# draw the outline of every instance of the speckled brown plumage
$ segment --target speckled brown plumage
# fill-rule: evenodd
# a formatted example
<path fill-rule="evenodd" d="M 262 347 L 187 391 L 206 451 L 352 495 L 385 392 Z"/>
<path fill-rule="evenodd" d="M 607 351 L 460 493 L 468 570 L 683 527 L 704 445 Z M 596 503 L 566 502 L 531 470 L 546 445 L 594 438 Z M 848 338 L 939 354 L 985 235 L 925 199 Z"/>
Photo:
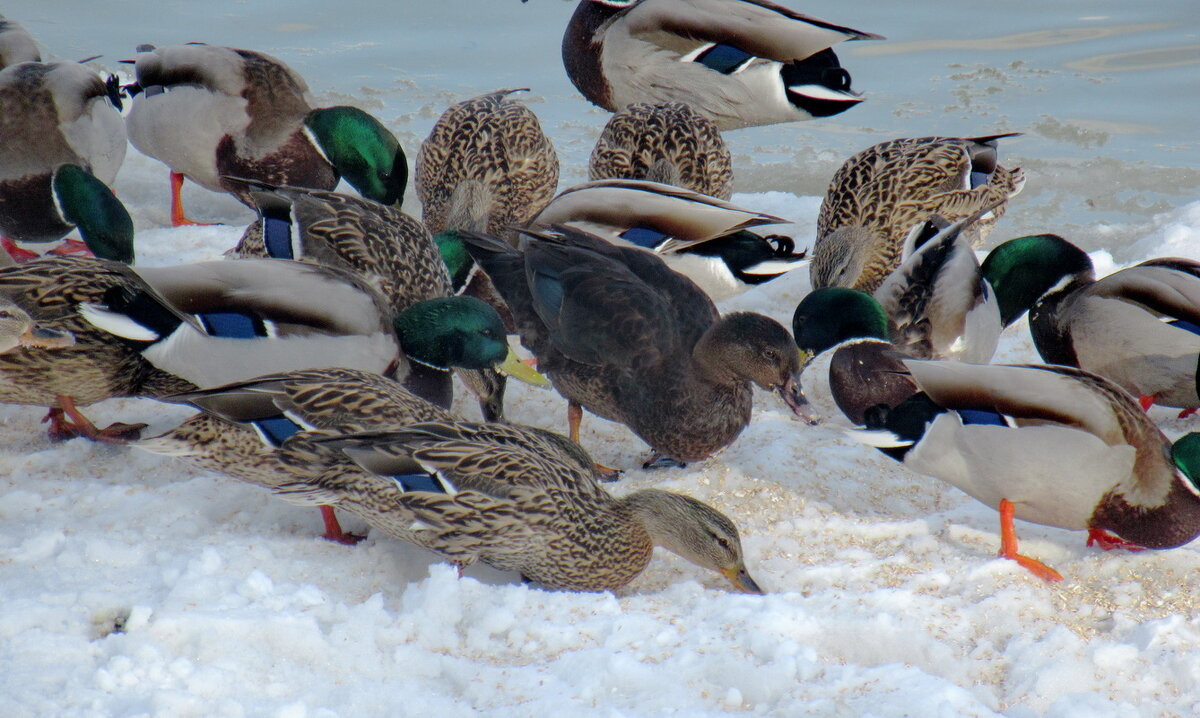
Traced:
<path fill-rule="evenodd" d="M 139 443 L 140 447 L 155 453 L 178 456 L 203 469 L 223 473 L 248 482 L 274 488 L 289 480 L 288 466 L 280 462 L 277 450 L 267 445 L 246 421 L 288 412 L 301 418 L 316 430 L 335 434 L 400 428 L 419 421 L 450 420 L 450 414 L 412 394 L 396 382 L 376 374 L 350 369 L 331 368 L 289 372 L 199 391 L 192 391 L 167 398 L 171 401 L 187 403 L 205 410 L 169 431 Z M 322 450 L 306 455 L 311 471 L 317 463 L 328 469 L 353 469 L 352 465 L 334 451 Z M 291 440 L 297 444 L 305 440 L 298 436 Z"/>
<path fill-rule="evenodd" d="M 973 246 L 980 246 L 993 225 L 1005 211 L 1007 201 L 1021 189 L 1025 178 L 1021 169 L 1006 169 L 996 162 L 995 141 L 1008 135 L 974 138 L 934 137 L 897 139 L 875 145 L 848 159 L 833 177 L 820 210 L 812 270 L 814 286 L 847 286 L 871 293 L 900 262 L 904 240 L 912 228 L 936 213 L 952 222 L 992 207 L 990 214 L 975 222 L 968 231 Z M 822 268 L 845 258 L 846 254 L 862 251 L 863 270 L 836 283 L 822 278 Z M 832 239 L 837 231 L 862 230 L 848 246 L 837 247 Z M 972 171 L 989 175 L 987 182 L 972 189 Z"/>
<path fill-rule="evenodd" d="M 631 104 L 614 115 L 607 123 L 591 155 L 589 167 L 589 179 L 651 179 L 667 182 L 665 178 L 649 177 L 648 173 L 659 163 L 668 163 L 677 175 L 674 184 L 704 194 L 728 200 L 732 195 L 733 179 L 731 154 L 715 124 L 683 103 Z"/>
<path fill-rule="evenodd" d="M 303 251 L 300 260 L 341 268 L 366 279 L 389 303 L 394 314 L 398 314 L 416 302 L 452 294 L 450 277 L 430 234 L 420 222 L 401 211 L 363 198 L 340 193 L 291 187 L 268 188 L 258 184 L 253 201 L 263 210 L 272 205 L 290 213 Z M 227 254 L 237 257 L 269 257 L 262 238 L 262 216 L 248 226 L 237 246 Z"/>
<path fill-rule="evenodd" d="M 75 338 L 74 346 L 51 349 L 19 347 L 0 355 L 0 402 L 58 407 L 58 395 L 72 396 L 81 406 L 113 397 L 132 396 L 156 397 L 195 388 L 190 383 L 159 370 L 141 357 L 133 347 L 88 323 L 76 311 L 80 302 L 101 303 L 108 289 L 139 281 L 126 265 L 102 260 L 66 257 L 43 259 L 13 267 L 0 268 L 0 293 L 16 303 L 43 325 L 53 329 L 71 332 Z"/>
<path fill-rule="evenodd" d="M 453 105 L 441 116 L 422 145 L 416 163 L 416 190 L 422 204 L 423 220 L 430 231 L 436 234 L 446 229 L 451 199 L 458 184 L 473 179 L 481 181 L 492 194 L 487 226 L 490 233 L 504 233 L 512 226 L 525 226 L 553 197 L 557 187 L 559 171 L 558 159 L 550 140 L 544 135 L 535 114 L 522 104 L 507 98 L 514 90 L 500 90 Z"/>
<path fill-rule="evenodd" d="M 594 482 L 589 459 L 577 448 L 565 451 L 565 439 L 523 427 L 442 422 L 417 424 L 399 432 L 348 435 L 327 440 L 374 470 L 305 477 L 295 485 L 278 491 L 354 512 L 392 536 L 433 550 L 464 567 L 480 560 L 500 570 L 518 571 L 526 578 L 555 589 L 595 591 L 619 589 L 643 571 L 656 543 L 725 575 L 742 591 L 761 592 L 745 570 L 736 527 L 725 516 L 692 498 L 651 489 L 614 500 Z M 449 488 L 447 492 L 406 491 L 389 474 L 414 470 L 434 472 Z"/>
<path fill-rule="evenodd" d="M 520 251 L 486 237 L 468 237 L 468 246 L 512 308 L 522 340 L 538 357 L 539 368 L 565 397 L 600 416 L 626 424 L 658 453 L 679 461 L 701 460 L 732 442 L 751 419 L 751 383 L 789 395 L 800 357 L 790 335 L 777 322 L 756 314 L 738 312 L 721 319 L 711 301 L 691 280 L 669 269 L 653 254 L 637 249 L 614 246 L 584 232 L 560 227 L 556 234 L 539 234 Z"/>

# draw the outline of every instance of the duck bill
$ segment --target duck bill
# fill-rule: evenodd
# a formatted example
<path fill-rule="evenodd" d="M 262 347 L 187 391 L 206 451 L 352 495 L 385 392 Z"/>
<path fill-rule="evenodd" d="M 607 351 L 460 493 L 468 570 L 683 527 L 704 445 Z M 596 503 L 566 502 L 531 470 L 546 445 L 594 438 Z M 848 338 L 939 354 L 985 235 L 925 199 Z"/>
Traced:
<path fill-rule="evenodd" d="M 810 425 L 817 425 L 819 421 L 807 399 L 802 392 L 799 371 L 792 375 L 782 384 L 776 387 L 775 391 L 792 411 L 795 416 Z"/>
<path fill-rule="evenodd" d="M 736 589 L 743 593 L 759 595 L 765 595 L 765 593 L 748 573 L 748 572 L 742 564 L 734 567 L 720 571 L 733 585 Z"/>
<path fill-rule="evenodd" d="M 520 359 L 516 352 L 510 347 L 507 355 L 503 362 L 495 368 L 499 371 L 508 376 L 528 384 L 545 389 L 551 388 L 551 383 L 545 376 Z"/>
<path fill-rule="evenodd" d="M 70 332 L 47 328 L 34 324 L 17 338 L 20 346 L 34 348 L 59 348 L 73 346 L 75 342 L 75 338 Z"/>

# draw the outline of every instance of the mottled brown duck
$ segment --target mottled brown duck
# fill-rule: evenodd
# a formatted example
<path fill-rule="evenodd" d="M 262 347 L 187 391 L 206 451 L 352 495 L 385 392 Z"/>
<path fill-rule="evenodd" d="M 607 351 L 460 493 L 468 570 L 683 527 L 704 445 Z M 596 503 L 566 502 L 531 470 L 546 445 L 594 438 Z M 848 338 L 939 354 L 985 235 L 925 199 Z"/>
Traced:
<path fill-rule="evenodd" d="M 724 200 L 730 199 L 733 191 L 732 156 L 715 123 L 683 103 L 635 103 L 627 106 L 612 116 L 606 124 L 591 154 L 589 165 L 589 179 L 640 179 L 670 184 Z"/>
<path fill-rule="evenodd" d="M 875 145 L 848 159 L 833 177 L 820 209 L 816 241 L 811 254 L 810 274 L 813 288 L 842 286 L 872 293 L 901 262 L 905 240 L 913 229 L 936 214 L 951 222 L 978 214 L 982 215 L 966 231 L 972 246 L 978 248 L 1007 207 L 1007 202 L 1023 188 L 1024 174 L 1019 168 L 1007 169 L 998 163 L 997 140 L 1016 135 L 1010 134 L 971 138 L 932 137 L 896 139 Z"/>

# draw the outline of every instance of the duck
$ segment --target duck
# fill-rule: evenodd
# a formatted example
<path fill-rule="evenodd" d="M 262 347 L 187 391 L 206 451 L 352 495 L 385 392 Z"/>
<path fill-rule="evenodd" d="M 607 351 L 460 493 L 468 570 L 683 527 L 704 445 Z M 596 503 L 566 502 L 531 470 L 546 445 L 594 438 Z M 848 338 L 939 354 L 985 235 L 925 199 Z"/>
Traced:
<path fill-rule="evenodd" d="M 520 365 L 525 374 L 537 374 L 522 364 L 507 343 L 507 335 L 498 314 L 488 305 L 473 297 L 437 297 L 413 303 L 394 314 L 385 301 L 356 275 L 327 266 L 273 259 L 238 259 L 140 270 L 150 289 L 105 296 L 104 301 L 83 307 L 88 321 L 132 343 L 156 367 L 203 387 L 256 376 L 269 371 L 324 366 L 346 366 L 399 377 L 417 393 L 446 407 L 451 400 L 440 393 L 455 368 L 475 370 L 493 369 L 501 365 Z M 435 384 L 411 380 L 412 366 L 419 364 L 431 370 L 420 376 L 434 378 Z M 197 314 L 193 322 L 184 312 Z"/>
<path fill-rule="evenodd" d="M 89 253 L 114 261 L 133 262 L 133 222 L 124 206 L 109 189 L 123 161 L 127 144 L 119 85 L 114 75 L 106 79 L 79 63 L 25 61 L 0 69 L 0 105 L 5 108 L 4 122 L 0 126 L 0 232 L 5 250 L 13 260 L 26 261 L 39 256 L 14 242 L 42 244 L 58 241 L 77 228 L 83 241 L 70 240 L 54 250 L 60 254 Z M 10 38 L 12 25 L 0 38 Z"/>
<path fill-rule="evenodd" d="M 723 301 L 808 264 L 806 250 L 797 251 L 794 239 L 785 235 L 761 235 L 749 230 L 763 225 L 785 223 L 785 219 L 747 209 L 711 196 L 670 185 L 646 180 L 594 180 L 562 191 L 530 224 L 535 228 L 570 226 L 597 235 L 614 244 L 643 249 L 660 257 L 670 268 L 694 281 L 713 301 Z"/>
<path fill-rule="evenodd" d="M 988 364 L 997 349 L 1002 326 L 999 300 L 989 282 L 983 277 L 980 265 L 965 232 L 980 214 L 950 223 L 938 214 L 914 227 L 903 248 L 901 265 L 887 277 L 873 295 L 888 317 L 891 328 L 891 341 L 904 355 L 918 359 L 941 359 Z"/>
<path fill-rule="evenodd" d="M 244 408 L 247 397 L 296 430 L 273 446 L 272 473 L 265 482 L 277 495 L 297 503 L 330 506 L 356 514 L 387 535 L 436 552 L 463 569 L 479 561 L 503 571 L 514 571 L 550 590 L 599 592 L 619 590 L 644 571 L 657 544 L 700 566 L 719 572 L 740 592 L 759 594 L 763 592 L 747 571 L 737 528 L 727 516 L 692 497 L 649 488 L 616 500 L 595 482 L 590 458 L 579 446 L 553 433 L 531 427 L 441 419 L 423 421 L 400 428 L 359 431 L 361 426 L 382 423 L 371 409 L 392 410 L 394 420 L 418 416 L 393 403 L 400 388 L 373 395 L 374 386 L 361 385 L 345 394 L 354 383 L 309 376 L 276 377 L 188 398 L 210 410 L 218 406 Z M 351 399 L 349 410 L 335 414 L 328 409 Z M 257 415 L 241 411 L 242 419 Z"/>
<path fill-rule="evenodd" d="M 556 193 L 559 176 L 559 161 L 552 143 L 542 130 L 536 115 L 523 104 L 510 99 L 510 95 L 525 89 L 500 89 L 457 103 L 443 112 L 421 145 L 416 162 L 415 177 L 416 191 L 422 206 L 422 220 L 431 233 L 436 235 L 448 230 L 484 231 L 498 235 L 509 233 L 511 227 L 524 227 Z"/>
<path fill-rule="evenodd" d="M 599 237 L 567 226 L 546 232 L 525 230 L 526 240 L 520 249 L 485 235 L 466 235 L 469 252 L 491 277 L 513 313 L 522 342 L 537 357 L 538 369 L 568 401 L 568 437 L 577 442 L 583 407 L 600 417 L 625 424 L 654 450 L 647 467 L 703 460 L 733 442 L 751 420 L 752 385 L 777 393 L 794 412 L 802 410 L 795 385 L 800 367 L 800 354 L 787 330 L 770 318 L 752 312 L 736 312 L 722 317 L 700 288 L 647 251 L 611 245 Z"/>
<path fill-rule="evenodd" d="M 682 102 L 715 122 L 721 130 L 833 116 L 863 101 L 862 96 L 851 89 L 851 79 L 831 47 L 843 41 L 879 39 L 883 37 L 804 15 L 767 0 L 580 0 L 563 36 L 562 55 L 569 79 L 588 101 L 614 113 L 633 103 Z"/>
<path fill-rule="evenodd" d="M 422 223 L 400 210 L 363 198 L 335 192 L 256 183 L 252 196 L 259 218 L 248 226 L 237 246 L 225 254 L 231 257 L 268 257 L 305 261 L 348 271 L 365 280 L 387 303 L 392 314 L 398 316 L 418 302 L 459 294 L 449 273 L 448 260 Z M 457 373 L 479 398 L 482 415 L 486 421 L 502 421 L 505 375 L 491 368 L 458 367 Z M 416 392 L 443 406 L 448 406 L 453 396 L 451 377 L 444 367 L 413 361 L 406 381 Z M 501 371 L 533 385 L 548 386 L 545 379 L 512 356 L 502 364 Z M 501 302 L 495 307 L 504 322 L 507 307 Z"/>
<path fill-rule="evenodd" d="M 732 156 L 716 124 L 684 103 L 678 102 L 630 104 L 614 114 L 607 122 L 590 156 L 589 180 L 618 179 L 649 180 L 677 186 L 724 200 L 730 200 L 733 190 Z"/>
<path fill-rule="evenodd" d="M 972 247 L 979 247 L 1007 208 L 1007 203 L 1023 189 L 1025 177 L 1021 168 L 1008 169 L 998 164 L 998 140 L 1019 135 L 1019 132 L 974 138 L 932 137 L 895 139 L 871 146 L 848 159 L 834 175 L 821 205 L 810 268 L 811 287 L 843 286 L 873 293 L 901 261 L 904 242 L 912 229 L 936 213 L 951 222 L 983 212 L 967 229 Z"/>
<path fill-rule="evenodd" d="M 0 13 L 0 69 L 23 62 L 42 62 L 42 57 L 33 38 L 21 24 L 13 20 L 6 19 L 4 15 Z"/>
<path fill-rule="evenodd" d="M 1185 258 L 1171 257 L 1151 259 L 1097 280 L 1090 256 L 1059 235 L 1045 234 L 1012 239 L 995 247 L 985 259 L 981 271 L 998 296 L 1004 325 L 1009 326 L 1027 311 L 1033 341 L 1044 361 L 1078 367 L 1103 376 L 1137 397 L 1146 410 L 1155 404 L 1182 409 L 1185 416 L 1200 406 L 1197 372 L 1200 356 L 1200 262 Z"/>
<path fill-rule="evenodd" d="M 141 152 L 164 163 L 171 169 L 172 203 L 172 225 L 196 224 L 185 215 L 180 196 L 184 176 L 213 192 L 228 193 L 252 207 L 246 184 L 227 181 L 228 177 L 333 190 L 341 177 L 366 197 L 389 205 L 401 202 L 408 176 L 406 155 L 393 134 L 376 118 L 353 106 L 313 108 L 310 90 L 302 77 L 276 57 L 257 51 L 193 43 L 156 48 L 152 45 L 139 45 L 135 66 L 136 81 L 126 88 L 133 98 L 127 121 L 130 142 Z"/>
<path fill-rule="evenodd" d="M 1020 554 L 1013 519 L 1089 533 L 1088 546 L 1097 543 L 1103 548 L 1172 548 L 1188 543 L 1200 533 L 1200 433 L 1188 433 L 1173 444 L 1142 412 L 1133 396 L 1105 378 L 1077 368 L 1057 365 L 980 365 L 946 361 L 904 359 L 903 364 L 920 391 L 898 406 L 872 411 L 857 438 L 879 448 L 914 471 L 945 481 L 1001 513 L 1001 557 L 1011 559 L 1046 581 L 1062 580 L 1061 574 L 1035 558 Z"/>
<path fill-rule="evenodd" d="M 861 291 L 840 287 L 826 287 L 813 290 L 799 302 L 793 314 L 792 332 L 802 357 L 802 368 L 798 384 L 810 417 L 821 423 L 844 429 L 863 425 L 868 410 L 879 405 L 896 406 L 918 391 L 901 362 L 906 354 L 891 341 L 894 327 L 883 308 L 875 298 Z"/>
<path fill-rule="evenodd" d="M 198 468 L 271 489 L 296 483 L 295 466 L 282 462 L 280 449 L 286 442 L 293 449 L 289 456 L 299 456 L 298 444 L 317 432 L 339 434 L 401 428 L 422 421 L 451 421 L 455 418 L 446 410 L 415 395 L 398 382 L 379 373 L 343 367 L 324 367 L 269 374 L 213 387 L 161 397 L 163 401 L 191 406 L 201 411 L 166 432 L 134 442 L 131 446 L 154 454 L 177 457 Z M 310 462 L 302 468 L 306 472 L 346 470 L 349 461 L 338 452 L 320 451 L 321 446 L 304 443 Z M 343 530 L 331 505 L 320 504 L 325 531 L 322 538 L 349 546 L 363 538 Z"/>
<path fill-rule="evenodd" d="M 50 328 L 72 333 L 76 344 L 52 351 L 20 347 L 0 355 L 0 402 L 48 407 L 51 439 L 61 440 L 78 436 L 121 444 L 137 437 L 139 428 L 122 425 L 97 430 L 77 408 L 112 397 L 137 396 L 156 398 L 283 369 L 331 364 L 402 375 L 411 359 L 446 365 L 492 366 L 510 353 L 498 315 L 477 300 L 450 298 L 413 306 L 409 313 L 393 318 L 375 292 L 351 275 L 333 269 L 279 260 L 238 260 L 136 270 L 117 262 L 79 257 L 56 257 L 0 269 L 0 293 Z"/>

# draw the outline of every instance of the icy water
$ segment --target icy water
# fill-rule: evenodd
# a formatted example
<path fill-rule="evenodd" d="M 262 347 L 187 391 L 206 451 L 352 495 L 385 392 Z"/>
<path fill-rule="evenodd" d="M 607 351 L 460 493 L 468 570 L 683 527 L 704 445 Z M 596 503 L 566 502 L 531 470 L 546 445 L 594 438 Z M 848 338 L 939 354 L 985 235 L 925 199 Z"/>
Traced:
<path fill-rule="evenodd" d="M 1015 0 L 1001 3 L 871 0 L 853 3 L 821 1 L 788 3 L 799 11 L 887 36 L 887 41 L 846 43 L 837 48 L 867 103 L 829 120 L 728 132 L 737 160 L 737 191 L 779 190 L 819 196 L 839 164 L 857 149 L 897 136 L 974 135 L 1019 131 L 1025 136 L 1003 143 L 1005 161 L 1025 167 L 1030 181 L 995 238 L 1033 231 L 1061 231 L 1090 249 L 1105 244 L 1117 252 L 1153 217 L 1200 197 L 1200 145 L 1195 126 L 1200 113 L 1200 17 L 1194 0 L 1160 0 L 1150 3 Z M 585 178 L 587 153 L 608 115 L 584 101 L 566 79 L 559 55 L 561 32 L 575 5 L 561 0 L 460 0 L 377 2 L 121 0 L 102 4 L 79 0 L 7 3 L 3 12 L 23 22 L 51 54 L 70 59 L 102 54 L 98 64 L 114 69 L 139 43 L 168 44 L 195 40 L 272 52 L 301 71 L 322 103 L 354 103 L 376 113 L 400 135 L 411 156 L 439 113 L 452 102 L 499 87 L 530 87 L 526 100 L 537 110 L 563 158 L 563 187 Z M 1114 224 L 1102 243 L 1094 236 L 1097 224 Z"/>

